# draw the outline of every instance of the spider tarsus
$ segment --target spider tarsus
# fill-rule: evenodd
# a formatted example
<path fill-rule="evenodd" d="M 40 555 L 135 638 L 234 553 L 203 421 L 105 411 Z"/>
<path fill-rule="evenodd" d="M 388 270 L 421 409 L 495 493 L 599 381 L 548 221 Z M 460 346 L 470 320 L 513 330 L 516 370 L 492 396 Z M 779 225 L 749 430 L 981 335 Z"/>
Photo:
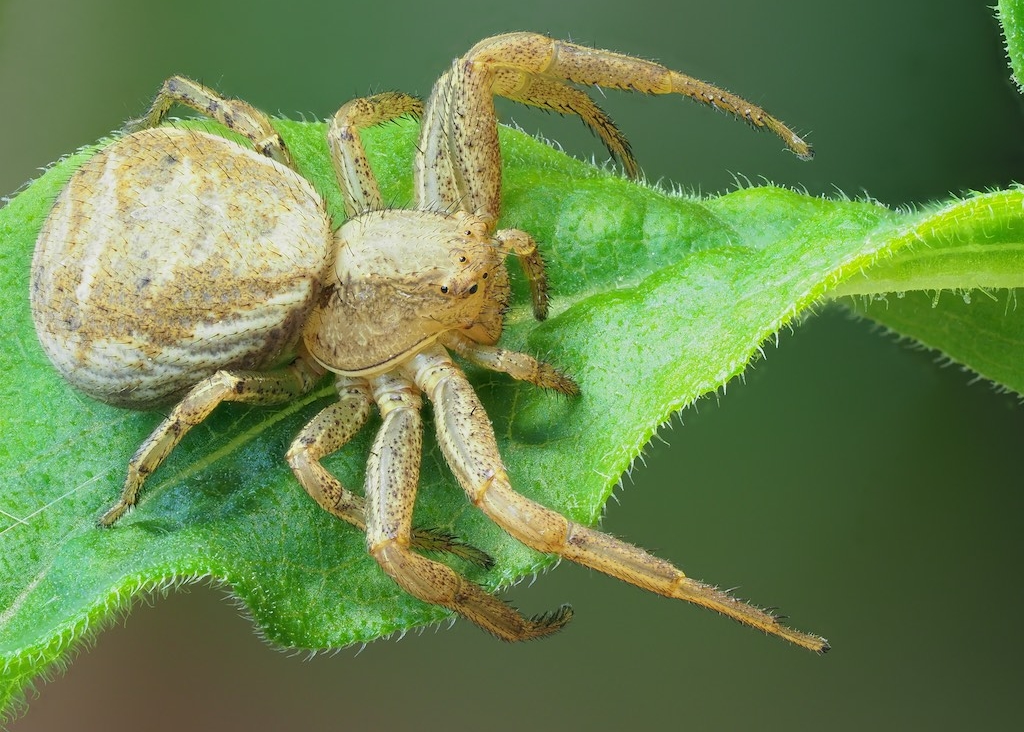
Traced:
<path fill-rule="evenodd" d="M 491 569 L 494 565 L 494 559 L 484 551 L 445 531 L 436 529 L 414 529 L 412 537 L 413 545 L 416 549 L 427 552 L 449 554 L 485 570 Z"/>
<path fill-rule="evenodd" d="M 564 604 L 552 611 L 531 618 L 531 623 L 535 628 L 537 632 L 530 637 L 535 638 L 547 636 L 560 630 L 572 619 L 574 612 L 572 606 L 568 604 Z"/>
<path fill-rule="evenodd" d="M 534 616 L 528 619 L 520 617 L 524 625 L 507 634 L 493 629 L 488 629 L 494 636 L 507 642 L 518 642 L 543 638 L 560 631 L 573 617 L 572 605 L 564 604 L 558 608 L 549 612 Z M 512 628 L 504 628 L 505 632 Z"/>
<path fill-rule="evenodd" d="M 453 536 L 449 545 L 444 551 L 449 554 L 481 568 L 485 570 L 489 570 L 493 568 L 495 561 L 489 554 L 478 548 Z"/>
<path fill-rule="evenodd" d="M 547 293 L 546 286 L 535 285 L 531 294 L 533 316 L 538 321 L 543 321 L 547 319 L 549 313 L 550 299 Z"/>
<path fill-rule="evenodd" d="M 546 388 L 552 389 L 570 397 L 574 397 L 580 395 L 580 388 L 574 379 L 564 374 L 556 369 L 545 364 L 547 367 L 540 385 Z"/>
<path fill-rule="evenodd" d="M 132 506 L 124 501 L 118 501 L 105 513 L 97 521 L 99 528 L 111 528 Z"/>
<path fill-rule="evenodd" d="M 146 122 L 145 118 L 134 118 L 125 122 L 118 132 L 123 136 L 142 130 L 146 127 Z"/>

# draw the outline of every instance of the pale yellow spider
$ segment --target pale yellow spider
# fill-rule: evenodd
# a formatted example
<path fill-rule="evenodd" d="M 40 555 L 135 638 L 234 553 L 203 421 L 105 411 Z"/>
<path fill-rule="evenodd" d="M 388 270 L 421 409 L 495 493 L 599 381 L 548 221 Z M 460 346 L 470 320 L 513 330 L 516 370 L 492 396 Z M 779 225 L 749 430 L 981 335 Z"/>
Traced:
<path fill-rule="evenodd" d="M 422 600 L 449 608 L 506 641 L 541 637 L 560 629 L 572 615 L 568 606 L 531 620 L 440 562 L 422 556 L 416 549 L 448 551 L 485 564 L 486 556 L 440 533 L 412 528 L 421 455 L 421 393 L 433 402 L 438 444 L 471 502 L 516 539 L 539 551 L 553 553 L 660 594 L 693 602 L 818 652 L 829 649 L 825 639 L 788 629 L 773 616 L 701 582 L 634 546 L 569 520 L 513 490 L 484 409 L 450 352 L 484 367 L 572 396 L 578 389 L 569 377 L 528 355 L 497 347 L 510 294 L 505 257 L 516 254 L 531 285 L 535 315 L 547 315 L 547 289 L 542 262 L 531 235 L 515 229 L 495 230 L 501 207 L 501 165 L 493 94 L 584 119 L 633 176 L 637 168 L 625 138 L 591 99 L 568 82 L 655 93 L 678 93 L 711 104 L 779 134 L 799 156 L 811 156 L 806 142 L 761 109 L 722 90 L 647 61 L 520 32 L 481 41 L 439 79 L 425 108 L 404 93 L 383 94 L 346 103 L 328 124 L 329 146 L 349 219 L 334 233 L 324 203 L 308 182 L 294 171 L 288 151 L 267 118 L 255 109 L 179 76 L 166 81 L 148 113 L 76 172 L 55 203 L 38 239 L 31 277 L 31 304 L 41 344 L 69 382 L 105 402 L 138 408 L 181 399 L 130 460 L 122 497 L 100 520 L 109 527 L 134 503 L 145 480 L 186 434 L 223 401 L 274 404 L 298 397 L 331 372 L 339 397 L 305 425 L 286 455 L 299 483 L 322 508 L 365 531 L 368 552 L 403 589 Z M 361 144 L 359 130 L 406 114 L 423 115 L 415 169 L 415 210 L 386 208 Z M 365 424 L 375 403 L 383 420 L 367 462 L 364 498 L 348 491 L 319 461 L 339 449 Z M 204 132 L 157 126 L 174 103 L 197 109 L 251 140 L 256 152 Z"/>

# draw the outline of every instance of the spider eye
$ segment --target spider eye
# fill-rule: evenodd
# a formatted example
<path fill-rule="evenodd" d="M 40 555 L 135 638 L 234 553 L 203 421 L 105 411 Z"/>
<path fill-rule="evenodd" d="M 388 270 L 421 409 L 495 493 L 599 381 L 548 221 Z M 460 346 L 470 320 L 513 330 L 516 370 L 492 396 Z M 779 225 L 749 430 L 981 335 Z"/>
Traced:
<path fill-rule="evenodd" d="M 443 294 L 447 294 L 449 290 L 448 286 L 443 284 L 440 288 L 440 289 Z"/>
<path fill-rule="evenodd" d="M 478 284 L 474 283 L 469 290 L 469 294 L 475 294 L 478 290 Z"/>
<path fill-rule="evenodd" d="M 461 263 L 465 263 L 467 260 L 468 259 L 464 256 L 460 256 L 459 258 L 459 262 Z"/>

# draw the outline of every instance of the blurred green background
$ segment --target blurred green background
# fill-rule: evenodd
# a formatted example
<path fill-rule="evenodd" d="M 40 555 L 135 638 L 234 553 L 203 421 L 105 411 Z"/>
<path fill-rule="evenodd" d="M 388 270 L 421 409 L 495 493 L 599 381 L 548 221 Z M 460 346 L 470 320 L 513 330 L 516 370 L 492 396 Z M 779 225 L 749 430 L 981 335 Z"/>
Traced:
<path fill-rule="evenodd" d="M 305 661 L 268 649 L 221 590 L 199 586 L 137 608 L 38 694 L 13 730 L 100 729 L 464 728 L 517 729 L 700 727 L 780 729 L 993 729 L 1021 724 L 1021 539 L 1024 409 L 1018 401 L 832 307 L 791 331 L 722 399 L 704 399 L 651 448 L 611 505 L 604 527 L 680 563 L 685 570 L 763 604 L 780 604 L 795 626 L 829 636 L 835 650 L 821 659 L 710 614 L 653 596 L 566 563 L 508 597 L 531 614 L 571 601 L 578 614 L 565 633 L 542 642 L 506 647 L 467 624 Z M 350 97 L 392 88 L 425 95 L 448 61 L 488 34 L 523 28 L 651 58 L 721 85 L 769 108 L 816 144 L 818 159 L 801 164 L 775 140 L 687 102 L 610 93 L 603 104 L 629 135 L 647 175 L 707 193 L 728 190 L 737 175 L 806 188 L 811 194 L 871 196 L 891 205 L 910 205 L 1024 179 L 1022 103 L 1009 81 L 998 28 L 986 3 L 968 0 L 864 0 L 860 2 L 633 0 L 627 3 L 526 0 L 502 5 L 466 2 L 315 3 L 0 0 L 0 193 L 13 191 L 45 164 L 101 136 L 144 108 L 165 76 L 185 73 L 273 113 L 325 117 Z M 604 157 L 601 147 L 577 123 L 505 105 L 505 118 L 557 140 L 575 155 Z"/>

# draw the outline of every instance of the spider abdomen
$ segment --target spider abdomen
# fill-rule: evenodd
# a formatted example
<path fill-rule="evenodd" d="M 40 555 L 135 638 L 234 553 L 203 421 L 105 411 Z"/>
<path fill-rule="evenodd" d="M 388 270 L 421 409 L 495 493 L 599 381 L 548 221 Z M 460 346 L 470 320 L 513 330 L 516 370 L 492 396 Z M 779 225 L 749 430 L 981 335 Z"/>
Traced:
<path fill-rule="evenodd" d="M 142 408 L 169 401 L 219 369 L 263 369 L 288 355 L 318 294 L 332 242 L 330 222 L 321 198 L 307 181 L 288 168 L 224 138 L 192 130 L 154 128 L 127 135 L 96 154 L 73 175 L 55 203 L 38 239 L 31 272 L 31 305 L 37 332 L 48 357 L 69 381 L 90 396 L 115 405 Z"/>

